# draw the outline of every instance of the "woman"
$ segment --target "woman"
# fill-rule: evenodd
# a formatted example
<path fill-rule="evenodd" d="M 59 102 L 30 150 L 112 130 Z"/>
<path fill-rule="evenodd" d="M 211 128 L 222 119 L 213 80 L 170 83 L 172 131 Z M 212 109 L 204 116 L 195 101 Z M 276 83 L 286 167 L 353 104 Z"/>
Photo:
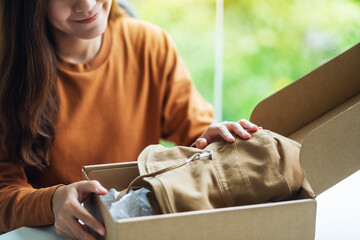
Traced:
<path fill-rule="evenodd" d="M 58 234 L 78 239 L 94 239 L 81 227 L 80 220 L 100 234 L 105 235 L 105 228 L 80 205 L 89 193 L 106 194 L 106 190 L 97 181 L 81 181 L 81 167 L 85 165 L 136 160 L 138 154 L 149 144 L 158 143 L 160 138 L 172 141 L 180 145 L 189 145 L 195 141 L 196 147 L 203 148 L 209 143 L 223 139 L 232 142 L 235 134 L 243 138 L 250 138 L 248 131 L 256 131 L 258 127 L 248 121 L 213 123 L 212 107 L 203 100 L 194 87 L 186 70 L 177 53 L 173 44 L 162 30 L 150 24 L 128 17 L 112 0 L 3 0 L 1 4 L 1 24 L 0 107 L 1 143 L 0 160 L 0 233 L 22 226 L 34 226 L 54 223 Z"/>

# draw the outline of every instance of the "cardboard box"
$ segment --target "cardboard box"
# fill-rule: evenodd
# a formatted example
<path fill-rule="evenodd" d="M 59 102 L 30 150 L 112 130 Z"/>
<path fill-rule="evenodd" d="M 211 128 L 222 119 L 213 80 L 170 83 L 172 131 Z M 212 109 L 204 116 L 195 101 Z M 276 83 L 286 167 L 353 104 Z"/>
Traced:
<path fill-rule="evenodd" d="M 360 43 L 354 47 L 307 75 L 261 102 L 254 110 L 251 117 L 251 121 L 265 128 L 289 137 L 302 143 L 300 158 L 302 166 L 308 181 L 316 195 L 320 194 L 338 182 L 360 169 L 360 66 Z M 114 221 L 106 208 L 97 195 L 91 195 L 84 205 L 87 209 L 105 224 L 107 231 L 106 239 L 138 240 L 151 239 L 164 240 L 175 239 L 218 240 L 245 239 L 315 239 L 316 200 L 308 191 L 302 190 L 302 199 L 272 203 L 268 203 L 245 206 L 171 214 L 133 218 Z M 88 166 L 83 167 L 83 178 L 88 179 L 95 179 L 99 181 L 107 188 L 124 189 L 139 174 L 136 162 Z"/>

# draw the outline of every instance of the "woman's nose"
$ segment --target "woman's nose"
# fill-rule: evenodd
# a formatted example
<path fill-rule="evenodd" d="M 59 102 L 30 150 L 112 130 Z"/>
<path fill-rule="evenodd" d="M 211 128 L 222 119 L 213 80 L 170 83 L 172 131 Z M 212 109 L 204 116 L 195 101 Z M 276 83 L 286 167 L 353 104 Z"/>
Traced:
<path fill-rule="evenodd" d="M 74 11 L 77 13 L 83 12 L 86 13 L 92 10 L 96 4 L 96 0 L 76 0 L 74 6 Z"/>

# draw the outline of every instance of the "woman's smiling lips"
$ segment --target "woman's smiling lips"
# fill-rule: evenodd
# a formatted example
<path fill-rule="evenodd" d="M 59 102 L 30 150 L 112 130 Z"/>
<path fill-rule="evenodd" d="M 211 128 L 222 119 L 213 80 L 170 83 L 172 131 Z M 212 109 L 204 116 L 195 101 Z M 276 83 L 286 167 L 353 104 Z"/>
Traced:
<path fill-rule="evenodd" d="M 80 20 L 76 20 L 73 22 L 82 23 L 90 23 L 96 20 L 98 17 L 100 13 L 100 11 L 96 13 L 96 14 L 89 18 Z"/>

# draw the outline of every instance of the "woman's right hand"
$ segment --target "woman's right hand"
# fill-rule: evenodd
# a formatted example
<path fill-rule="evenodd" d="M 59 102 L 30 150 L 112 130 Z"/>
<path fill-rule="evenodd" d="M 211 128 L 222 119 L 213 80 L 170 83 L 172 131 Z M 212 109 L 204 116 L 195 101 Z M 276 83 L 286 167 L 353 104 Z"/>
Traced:
<path fill-rule="evenodd" d="M 81 204 L 90 193 L 94 193 L 102 195 L 106 194 L 107 190 L 97 181 L 82 181 L 59 187 L 53 194 L 52 203 L 52 208 L 54 215 L 56 232 L 61 235 L 74 239 L 86 239 L 95 240 L 95 238 L 89 234 L 79 222 L 78 220 L 80 220 L 86 225 L 90 227 L 101 235 L 105 236 L 105 230 L 104 226 L 91 215 Z"/>

